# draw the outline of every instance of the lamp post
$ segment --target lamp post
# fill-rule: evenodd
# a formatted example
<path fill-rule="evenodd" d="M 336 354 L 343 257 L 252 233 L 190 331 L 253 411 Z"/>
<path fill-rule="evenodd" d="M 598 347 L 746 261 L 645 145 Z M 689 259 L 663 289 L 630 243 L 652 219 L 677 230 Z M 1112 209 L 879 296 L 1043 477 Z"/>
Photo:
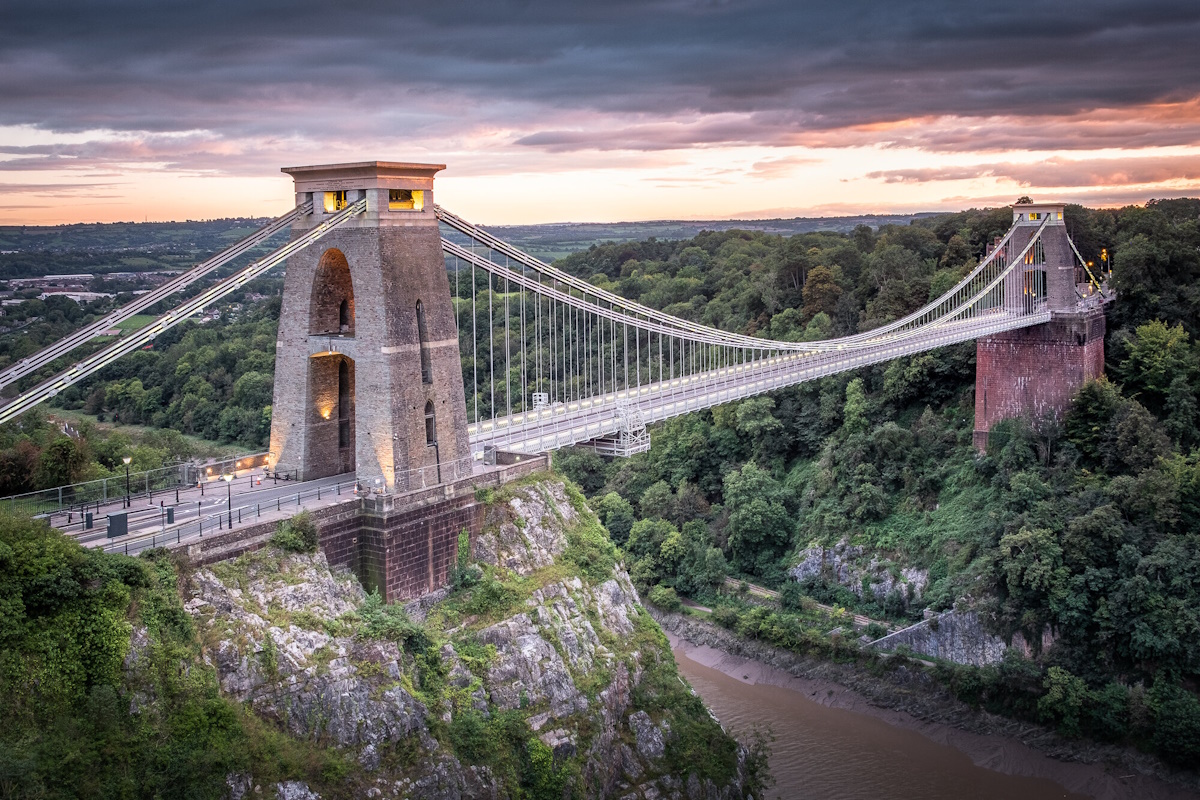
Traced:
<path fill-rule="evenodd" d="M 132 456 L 125 456 L 122 460 L 125 466 L 126 490 L 125 507 L 129 507 L 131 503 L 130 498 L 130 481 L 129 466 L 132 460 Z"/>
<path fill-rule="evenodd" d="M 231 472 L 221 475 L 221 479 L 225 481 L 227 485 L 227 500 L 228 522 L 228 527 L 232 529 L 232 516 L 231 493 L 231 487 L 234 476 Z"/>

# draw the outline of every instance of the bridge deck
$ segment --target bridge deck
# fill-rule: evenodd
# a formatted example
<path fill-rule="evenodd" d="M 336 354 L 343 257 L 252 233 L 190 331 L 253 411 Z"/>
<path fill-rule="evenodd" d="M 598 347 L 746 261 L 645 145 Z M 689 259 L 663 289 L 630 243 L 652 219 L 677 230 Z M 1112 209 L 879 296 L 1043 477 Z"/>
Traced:
<path fill-rule="evenodd" d="M 502 450 L 523 453 L 542 452 L 615 434 L 621 426 L 620 408 L 635 405 L 647 424 L 868 365 L 1003 331 L 1045 323 L 1050 320 L 1050 312 L 1015 314 L 998 311 L 969 319 L 932 325 L 913 335 L 885 340 L 873 347 L 856 349 L 844 355 L 836 353 L 781 355 L 749 363 L 739 364 L 554 405 L 547 408 L 500 417 L 469 426 L 468 431 L 473 450 L 480 453 L 485 445 L 493 445 Z"/>

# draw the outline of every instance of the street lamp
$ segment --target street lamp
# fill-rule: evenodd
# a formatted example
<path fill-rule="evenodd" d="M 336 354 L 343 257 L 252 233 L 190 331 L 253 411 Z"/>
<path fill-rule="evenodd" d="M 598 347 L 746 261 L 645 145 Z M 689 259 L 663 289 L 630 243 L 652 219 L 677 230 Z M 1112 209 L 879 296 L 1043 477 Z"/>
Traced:
<path fill-rule="evenodd" d="M 125 456 L 122 460 L 125 466 L 126 490 L 125 507 L 129 507 L 131 504 L 130 496 L 131 492 L 130 487 L 130 483 L 129 466 L 132 460 L 132 456 Z"/>
<path fill-rule="evenodd" d="M 227 485 L 227 496 L 228 524 L 229 528 L 232 528 L 231 484 L 235 476 L 231 473 L 226 473 L 221 476 L 221 479 L 225 481 Z"/>

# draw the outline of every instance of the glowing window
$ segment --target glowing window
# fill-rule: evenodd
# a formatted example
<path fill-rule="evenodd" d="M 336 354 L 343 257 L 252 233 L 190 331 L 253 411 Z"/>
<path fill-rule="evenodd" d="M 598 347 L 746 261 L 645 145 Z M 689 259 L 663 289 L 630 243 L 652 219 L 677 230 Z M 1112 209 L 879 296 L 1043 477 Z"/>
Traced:
<path fill-rule="evenodd" d="M 341 210 L 345 208 L 347 204 L 347 191 L 333 191 L 331 192 L 324 192 L 324 209 L 326 213 L 333 213 Z"/>
<path fill-rule="evenodd" d="M 1057 218 L 1058 220 L 1062 220 L 1063 218 L 1063 212 L 1057 212 Z"/>
<path fill-rule="evenodd" d="M 389 211 L 404 210 L 409 210 L 422 211 L 424 207 L 424 199 L 422 190 L 396 189 L 389 189 Z"/>
<path fill-rule="evenodd" d="M 1032 212 L 1029 215 L 1029 219 L 1032 220 L 1038 220 L 1041 218 L 1041 214 Z"/>

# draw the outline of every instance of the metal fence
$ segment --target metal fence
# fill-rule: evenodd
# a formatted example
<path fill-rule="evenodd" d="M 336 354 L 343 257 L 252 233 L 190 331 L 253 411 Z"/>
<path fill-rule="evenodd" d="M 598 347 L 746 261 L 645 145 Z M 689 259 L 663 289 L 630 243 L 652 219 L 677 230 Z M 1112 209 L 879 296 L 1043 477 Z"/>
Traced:
<path fill-rule="evenodd" d="M 211 479 L 229 472 L 235 472 L 267 466 L 269 452 L 258 453 L 238 455 L 194 465 L 189 464 L 187 478 L 190 483 Z"/>
<path fill-rule="evenodd" d="M 187 464 L 177 463 L 159 469 L 117 476 L 7 497 L 0 500 L 0 509 L 23 515 L 36 516 L 73 511 L 82 511 L 89 506 L 98 506 L 123 498 L 128 494 L 138 496 L 177 487 L 185 483 Z"/>
<path fill-rule="evenodd" d="M 131 512 L 131 525 L 135 520 L 144 525 L 149 517 L 157 518 L 161 526 L 161 531 L 131 535 L 103 546 L 104 552 L 134 554 L 145 549 L 174 544 L 223 532 L 236 526 L 260 522 L 262 515 L 287 510 L 300 510 L 306 500 L 322 500 L 337 497 L 349 498 L 355 495 L 357 480 L 351 479 L 332 485 L 316 486 L 290 494 L 197 515 L 197 518 L 168 527 L 165 523 L 165 508 L 153 507 L 137 512 Z"/>
<path fill-rule="evenodd" d="M 96 480 L 0 498 L 0 510 L 28 516 L 42 516 L 59 513 L 84 512 L 90 507 L 99 507 L 127 496 L 138 498 L 150 496 L 157 492 L 195 484 L 200 481 L 229 472 L 234 472 L 265 466 L 269 454 L 265 452 L 234 456 L 205 463 L 179 462 L 153 470 L 130 473 L 128 479 L 124 474 Z"/>

